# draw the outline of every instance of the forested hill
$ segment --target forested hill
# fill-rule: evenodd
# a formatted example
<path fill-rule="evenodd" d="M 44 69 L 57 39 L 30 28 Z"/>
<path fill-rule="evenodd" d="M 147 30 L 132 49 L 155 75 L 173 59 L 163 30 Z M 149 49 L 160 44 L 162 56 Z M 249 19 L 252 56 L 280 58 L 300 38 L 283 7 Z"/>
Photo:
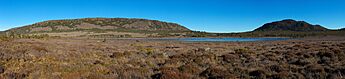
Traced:
<path fill-rule="evenodd" d="M 6 32 L 24 33 L 43 32 L 62 32 L 67 31 L 88 30 L 96 30 L 94 29 L 101 30 L 115 30 L 113 31 L 120 30 L 131 30 L 152 31 L 190 31 L 189 29 L 185 27 L 175 23 L 171 23 L 154 20 L 140 19 L 119 18 L 85 18 L 81 19 L 75 19 L 57 20 L 53 20 L 41 22 L 30 25 L 25 26 L 8 30 Z"/>

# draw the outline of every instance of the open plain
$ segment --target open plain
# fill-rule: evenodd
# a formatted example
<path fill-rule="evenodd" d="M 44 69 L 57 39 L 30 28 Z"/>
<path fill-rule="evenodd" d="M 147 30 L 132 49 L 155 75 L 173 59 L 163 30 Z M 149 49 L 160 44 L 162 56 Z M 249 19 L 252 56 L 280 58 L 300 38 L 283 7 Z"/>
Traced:
<path fill-rule="evenodd" d="M 337 79 L 344 78 L 345 74 L 345 39 L 342 37 L 327 37 L 326 40 L 319 38 L 314 38 L 294 39 L 282 41 L 268 41 L 246 42 L 194 42 L 172 41 L 135 40 L 122 39 L 104 40 L 80 38 L 55 38 L 33 39 L 13 39 L 0 42 L 0 68 L 1 78 L 12 79 L 16 78 L 19 79 L 25 78 L 32 79 L 85 79 L 83 78 L 92 79 L 145 79 L 149 78 L 158 79 L 224 79 L 253 78 L 282 79 L 290 78 L 295 79 L 301 79 L 305 78 L 310 79 Z"/>

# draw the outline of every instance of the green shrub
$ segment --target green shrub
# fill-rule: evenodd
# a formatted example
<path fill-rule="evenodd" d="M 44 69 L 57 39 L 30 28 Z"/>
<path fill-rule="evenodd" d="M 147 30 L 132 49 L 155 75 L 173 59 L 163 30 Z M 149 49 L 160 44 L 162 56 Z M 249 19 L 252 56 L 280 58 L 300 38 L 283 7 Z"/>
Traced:
<path fill-rule="evenodd" d="M 233 50 L 237 53 L 242 53 L 240 54 L 247 53 L 254 53 L 254 52 L 249 50 L 249 49 L 244 48 L 241 48 Z"/>
<path fill-rule="evenodd" d="M 12 39 L 45 39 L 51 37 L 47 34 L 22 34 L 10 33 L 6 33 L 8 34 L 4 34 L 0 35 L 0 41 L 8 41 Z"/>

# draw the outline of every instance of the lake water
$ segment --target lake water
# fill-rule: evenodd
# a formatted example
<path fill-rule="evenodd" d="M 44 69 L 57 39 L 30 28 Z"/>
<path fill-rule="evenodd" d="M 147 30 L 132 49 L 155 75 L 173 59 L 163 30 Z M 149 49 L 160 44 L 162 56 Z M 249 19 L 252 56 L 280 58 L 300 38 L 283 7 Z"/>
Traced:
<path fill-rule="evenodd" d="M 271 41 L 286 40 L 291 39 L 289 38 L 138 38 L 136 39 L 131 39 L 134 40 L 154 40 L 169 41 L 177 41 L 192 42 L 244 42 L 259 41 Z"/>
<path fill-rule="evenodd" d="M 243 42 L 258 41 L 272 41 L 283 40 L 287 40 L 290 38 L 180 38 L 178 39 L 173 39 L 176 40 L 182 41 L 193 42 Z"/>

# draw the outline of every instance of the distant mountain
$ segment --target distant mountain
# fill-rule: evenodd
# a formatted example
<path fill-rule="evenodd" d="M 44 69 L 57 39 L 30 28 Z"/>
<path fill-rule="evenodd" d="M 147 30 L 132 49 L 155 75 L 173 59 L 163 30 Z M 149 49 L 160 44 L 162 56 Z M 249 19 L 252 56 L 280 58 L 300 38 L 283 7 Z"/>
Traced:
<path fill-rule="evenodd" d="M 139 19 L 117 18 L 84 18 L 82 19 L 77 19 L 57 20 L 53 20 L 36 23 L 34 24 L 21 27 L 8 30 L 5 32 L 9 32 L 9 31 L 17 33 L 23 33 L 44 32 L 49 32 L 56 31 L 54 32 L 66 31 L 87 30 L 96 30 L 94 29 L 101 30 L 131 30 L 152 31 L 192 31 L 187 28 L 178 24 L 159 21 L 155 20 Z"/>
<path fill-rule="evenodd" d="M 221 34 L 217 35 L 220 36 L 239 37 L 292 37 L 296 38 L 303 37 L 322 36 L 344 36 L 345 32 L 344 34 L 345 31 L 337 31 L 331 30 L 319 25 L 313 25 L 308 23 L 304 21 L 298 21 L 290 19 L 285 19 L 287 20 L 278 21 L 270 23 L 267 23 L 260 27 L 252 31 L 239 33 Z"/>
<path fill-rule="evenodd" d="M 286 20 L 279 21 L 265 24 L 262 26 L 254 30 L 255 31 L 293 31 L 302 32 L 319 31 L 326 31 L 330 30 L 326 28 L 319 25 L 313 25 L 303 21 L 298 21 L 290 19 L 286 19 Z"/>
<path fill-rule="evenodd" d="M 341 28 L 343 29 L 338 29 L 341 31 L 345 31 L 345 28 Z"/>

